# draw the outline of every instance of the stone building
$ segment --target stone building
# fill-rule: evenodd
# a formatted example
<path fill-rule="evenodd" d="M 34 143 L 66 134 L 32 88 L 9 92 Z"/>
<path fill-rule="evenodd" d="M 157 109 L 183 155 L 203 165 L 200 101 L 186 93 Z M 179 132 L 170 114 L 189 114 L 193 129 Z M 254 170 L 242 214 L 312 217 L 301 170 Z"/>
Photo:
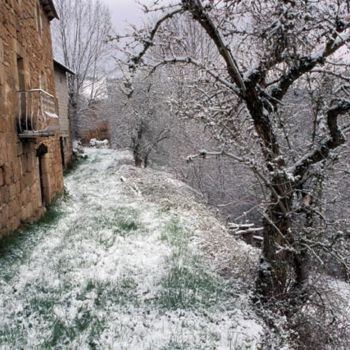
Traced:
<path fill-rule="evenodd" d="M 68 82 L 67 75 L 74 75 L 75 73 L 67 67 L 56 60 L 54 60 L 54 68 L 55 80 L 56 92 L 58 100 L 58 108 L 60 131 L 60 145 L 62 161 L 63 168 L 67 168 L 72 161 L 73 149 L 72 145 L 72 141 L 71 122 L 69 116 L 69 101 Z"/>
<path fill-rule="evenodd" d="M 46 206 L 63 190 L 63 174 L 60 149 L 60 135 L 57 100 L 56 98 L 50 23 L 57 15 L 52 0 L 1 0 L 0 13 L 0 236 L 17 229 L 24 222 L 30 222 L 40 217 L 45 211 Z"/>

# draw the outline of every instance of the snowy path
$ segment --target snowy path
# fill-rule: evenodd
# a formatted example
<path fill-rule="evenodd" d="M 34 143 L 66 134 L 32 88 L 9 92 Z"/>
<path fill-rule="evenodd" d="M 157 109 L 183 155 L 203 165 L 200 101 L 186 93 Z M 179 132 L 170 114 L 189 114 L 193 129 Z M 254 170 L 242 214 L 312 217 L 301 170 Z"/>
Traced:
<path fill-rule="evenodd" d="M 128 196 L 117 173 L 120 161 L 129 155 L 108 150 L 88 150 L 89 158 L 66 178 L 67 195 L 52 209 L 47 217 L 12 239 L 0 243 L 0 349 L 227 349 L 255 349 L 259 340 L 262 328 L 248 309 L 247 303 L 232 293 L 226 281 L 210 270 L 191 242 L 191 229 L 185 218 L 171 210 L 166 210 L 156 202 L 149 201 L 141 195 Z"/>

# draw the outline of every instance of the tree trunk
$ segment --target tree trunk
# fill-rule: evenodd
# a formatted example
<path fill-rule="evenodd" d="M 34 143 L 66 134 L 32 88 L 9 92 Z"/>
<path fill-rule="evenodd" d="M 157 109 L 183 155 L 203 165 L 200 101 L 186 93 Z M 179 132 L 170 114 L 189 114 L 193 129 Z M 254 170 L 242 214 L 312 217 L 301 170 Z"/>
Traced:
<path fill-rule="evenodd" d="M 285 236 L 287 236 L 290 225 L 289 218 L 283 213 L 279 209 L 278 205 L 270 205 L 266 213 L 267 217 L 264 220 L 263 224 L 264 228 L 263 235 L 264 239 L 263 250 L 263 254 L 261 259 L 257 283 L 257 291 L 263 301 L 268 301 L 272 298 L 280 297 L 285 294 L 288 277 L 289 265 L 288 252 L 279 247 L 285 246 Z"/>
<path fill-rule="evenodd" d="M 137 167 L 142 167 L 143 161 L 143 155 L 142 157 L 143 152 L 142 141 L 144 130 L 144 123 L 141 119 L 141 123 L 138 126 L 136 131 L 136 135 L 132 137 L 133 149 L 133 153 L 135 165 Z"/>
<path fill-rule="evenodd" d="M 138 142 L 135 146 L 134 144 L 133 154 L 134 158 L 135 166 L 140 168 L 142 167 L 143 159 L 142 161 L 141 147 L 139 143 Z"/>
<path fill-rule="evenodd" d="M 293 188 L 291 183 L 284 175 L 279 175 L 274 177 L 271 188 L 271 202 L 267 208 L 263 222 L 264 229 L 263 234 L 264 242 L 262 255 L 258 277 L 256 285 L 257 292 L 262 302 L 269 302 L 276 299 L 280 299 L 285 297 L 287 292 L 290 276 L 294 269 L 293 255 L 293 237 L 291 229 L 291 212 L 293 193 Z"/>
<path fill-rule="evenodd" d="M 147 153 L 144 157 L 144 168 L 147 168 L 148 166 L 149 158 L 149 154 Z"/>

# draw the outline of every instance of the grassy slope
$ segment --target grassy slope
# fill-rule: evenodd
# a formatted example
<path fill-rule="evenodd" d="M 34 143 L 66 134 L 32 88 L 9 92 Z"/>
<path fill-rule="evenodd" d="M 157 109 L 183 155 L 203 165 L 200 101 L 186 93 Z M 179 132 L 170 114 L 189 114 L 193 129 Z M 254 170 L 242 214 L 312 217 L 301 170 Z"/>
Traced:
<path fill-rule="evenodd" d="M 179 187 L 180 183 L 148 171 L 143 173 L 130 167 L 120 169 L 119 165 L 128 156 L 107 150 L 90 150 L 89 159 L 66 177 L 69 196 L 59 200 L 44 219 L 1 243 L 0 272 L 0 308 L 4 311 L 0 317 L 0 348 L 48 349 L 73 348 L 109 349 L 256 349 L 263 329 L 250 309 L 248 300 L 242 291 L 242 281 L 238 281 L 240 266 L 225 279 L 219 274 L 221 266 L 228 258 L 209 260 L 210 249 L 218 249 L 214 239 L 208 242 L 211 233 L 222 234 L 219 223 L 197 202 L 189 189 Z M 242 255 L 238 256 L 238 249 L 243 248 L 237 245 L 235 256 L 230 256 L 228 261 L 236 260 L 236 265 L 243 264 Z"/>

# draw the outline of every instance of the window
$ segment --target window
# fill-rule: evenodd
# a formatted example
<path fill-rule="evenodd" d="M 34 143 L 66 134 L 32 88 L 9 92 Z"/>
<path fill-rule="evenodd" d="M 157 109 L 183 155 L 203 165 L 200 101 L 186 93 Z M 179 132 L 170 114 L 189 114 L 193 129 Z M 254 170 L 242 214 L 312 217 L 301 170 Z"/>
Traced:
<path fill-rule="evenodd" d="M 24 62 L 22 57 L 18 55 L 17 56 L 17 69 L 18 87 L 18 91 L 25 91 L 25 79 L 24 66 Z"/>
<path fill-rule="evenodd" d="M 17 86 L 19 93 L 20 91 L 19 98 L 19 107 L 18 105 L 19 111 L 19 117 L 21 118 L 21 122 L 25 123 L 26 121 L 26 97 L 24 92 L 26 87 L 25 86 L 25 77 L 24 66 L 24 62 L 22 57 L 17 55 Z"/>

